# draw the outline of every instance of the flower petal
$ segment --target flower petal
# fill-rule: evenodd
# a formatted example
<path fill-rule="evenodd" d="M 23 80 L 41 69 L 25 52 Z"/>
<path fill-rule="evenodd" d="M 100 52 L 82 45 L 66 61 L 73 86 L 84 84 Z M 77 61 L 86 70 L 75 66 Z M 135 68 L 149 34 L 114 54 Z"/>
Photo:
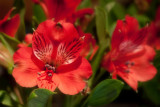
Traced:
<path fill-rule="evenodd" d="M 156 75 L 157 71 L 156 68 L 149 62 L 154 58 L 155 54 L 155 53 L 154 49 L 148 46 L 145 46 L 146 51 L 144 55 L 140 57 L 136 58 L 135 58 L 131 61 L 134 62 L 134 65 L 131 69 L 133 73 L 134 71 L 134 75 L 135 77 L 138 81 L 147 81 L 151 79 Z"/>
<path fill-rule="evenodd" d="M 40 74 L 37 79 L 37 83 L 39 88 L 42 88 L 47 89 L 51 91 L 54 91 L 56 88 L 58 84 L 56 83 L 58 83 L 56 77 L 57 76 L 52 73 L 53 76 L 48 76 L 47 72 L 46 71 L 42 71 L 38 73 L 40 73 Z"/>
<path fill-rule="evenodd" d="M 24 87 L 32 87 L 37 85 L 36 81 L 37 79 L 37 72 L 41 71 L 40 70 L 35 64 L 32 60 L 31 55 L 32 57 L 32 48 L 26 47 L 22 48 L 21 48 L 17 51 L 15 53 L 13 57 L 15 65 L 15 67 L 12 74 L 18 84 Z"/>
<path fill-rule="evenodd" d="M 138 82 L 136 78 L 134 76 L 133 74 L 132 76 L 133 72 L 126 73 L 124 72 L 119 72 L 117 73 L 128 85 L 136 91 L 138 86 Z"/>
<path fill-rule="evenodd" d="M 88 61 L 85 58 L 79 57 L 75 62 L 69 65 L 65 65 L 61 66 L 58 68 L 57 69 L 57 75 L 59 79 L 59 83 L 58 87 L 64 94 L 68 94 L 73 95 L 79 93 L 84 88 L 86 83 L 85 84 L 84 79 L 88 79 L 91 75 L 92 74 L 92 70 L 90 65 Z"/>
<path fill-rule="evenodd" d="M 34 55 L 41 61 L 45 63 L 50 63 L 51 62 L 51 58 L 53 50 L 53 45 L 49 39 L 45 36 L 42 34 L 38 33 L 35 31 L 33 35 L 33 41 L 32 39 L 33 43 L 32 45 L 33 49 Z"/>
<path fill-rule="evenodd" d="M 60 43 L 57 50 L 56 63 L 56 65 L 69 64 L 73 62 L 78 58 L 81 51 L 83 45 L 83 41 L 82 38 L 76 38 L 71 41 L 69 42 Z"/>
<path fill-rule="evenodd" d="M 20 23 L 20 17 L 18 13 L 17 15 L 16 15 L 12 18 L 4 23 L 3 26 L 3 32 L 7 34 L 12 37 L 14 37 L 19 27 Z"/>
<path fill-rule="evenodd" d="M 135 35 L 137 38 L 137 35 L 134 34 L 138 32 L 139 24 L 138 26 L 138 21 L 134 18 L 130 16 L 126 16 L 125 19 L 125 21 L 119 20 L 118 19 L 117 24 L 115 30 L 114 30 L 111 43 L 112 43 L 112 49 L 117 48 L 118 48 L 121 43 L 126 41 L 130 39 L 131 39 L 132 42 L 132 38 L 135 38 Z"/>
<path fill-rule="evenodd" d="M 55 18 L 55 21 L 58 21 L 64 19 L 69 16 L 74 12 L 76 8 L 79 4 L 81 0 L 75 0 L 77 1 L 73 0 L 44 0 L 44 2 L 46 6 L 48 9 L 48 18 Z"/>
<path fill-rule="evenodd" d="M 74 38 L 78 38 L 79 36 L 79 35 L 73 24 L 65 22 L 66 21 L 60 21 L 56 23 L 52 20 L 48 20 L 46 21 L 41 23 L 38 27 L 36 31 L 41 34 L 41 33 L 46 34 L 43 36 L 47 36 L 52 41 L 55 43 L 70 40 Z"/>

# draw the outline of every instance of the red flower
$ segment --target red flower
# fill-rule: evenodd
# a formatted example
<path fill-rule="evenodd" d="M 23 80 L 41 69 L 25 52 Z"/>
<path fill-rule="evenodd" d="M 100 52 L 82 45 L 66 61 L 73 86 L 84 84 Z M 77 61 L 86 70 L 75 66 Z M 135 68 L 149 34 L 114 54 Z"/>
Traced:
<path fill-rule="evenodd" d="M 128 16 L 126 16 L 125 21 L 119 20 L 118 19 L 117 25 L 115 29 L 113 34 L 111 43 L 112 47 L 111 51 L 107 54 L 105 55 L 104 60 L 102 64 L 104 68 L 105 68 L 110 72 L 112 73 L 112 78 L 116 79 L 117 77 L 117 75 L 121 77 L 123 79 L 135 90 L 137 90 L 138 81 L 142 81 L 140 82 L 146 81 L 151 79 L 155 76 L 156 72 L 156 71 L 155 67 L 149 62 L 154 58 L 155 54 L 155 51 L 150 47 L 144 44 L 146 32 L 146 28 L 140 30 L 137 28 L 139 28 L 137 20 L 132 17 Z"/>
<path fill-rule="evenodd" d="M 98 46 L 96 43 L 96 41 L 93 37 L 92 34 L 88 33 L 84 33 L 81 29 L 82 28 L 78 26 L 77 28 L 78 32 L 81 37 L 85 36 L 84 43 L 84 45 L 82 46 L 84 46 L 80 54 L 81 54 L 81 56 L 85 57 L 89 57 L 89 60 L 93 60 L 92 59 L 96 53 L 99 47 Z"/>
<path fill-rule="evenodd" d="M 157 10 L 156 14 L 155 21 L 154 21 L 150 24 L 149 29 L 150 32 L 148 34 L 148 39 L 147 43 L 151 46 L 159 50 L 160 48 L 160 6 Z"/>
<path fill-rule="evenodd" d="M 24 47 L 19 49 L 14 55 L 14 62 L 16 66 L 13 71 L 13 75 L 17 83 L 24 87 L 32 87 L 38 85 L 39 88 L 43 88 L 48 89 L 52 91 L 54 91 L 57 86 L 63 93 L 72 95 L 76 94 L 81 91 L 85 86 L 85 82 L 84 80 L 89 78 L 91 76 L 92 72 L 91 67 L 88 61 L 84 58 L 80 56 L 79 56 L 81 49 L 83 46 L 83 39 L 78 37 L 79 36 L 76 30 L 72 24 L 64 22 L 60 22 L 56 23 L 55 22 L 51 20 L 47 20 L 39 25 L 36 31 L 34 32 L 33 37 L 32 44 L 32 48 L 28 47 Z"/>
<path fill-rule="evenodd" d="M 86 14 L 93 14 L 93 9 L 88 8 L 77 11 L 77 12 L 75 11 L 78 5 L 80 4 L 81 0 L 41 0 L 43 1 L 37 0 L 32 0 L 33 2 L 37 4 L 39 3 L 43 9 L 48 19 L 50 19 L 54 18 L 56 22 L 57 21 L 62 20 L 62 19 L 66 19 L 68 21 L 74 23 L 77 18 L 81 18 L 82 17 Z"/>
<path fill-rule="evenodd" d="M 14 8 L 12 8 L 6 15 L 1 21 L 0 19 L 0 32 L 3 32 L 12 37 L 14 37 L 19 27 L 20 22 L 20 18 L 19 14 L 16 14 L 15 16 L 8 20 L 9 17 Z"/>

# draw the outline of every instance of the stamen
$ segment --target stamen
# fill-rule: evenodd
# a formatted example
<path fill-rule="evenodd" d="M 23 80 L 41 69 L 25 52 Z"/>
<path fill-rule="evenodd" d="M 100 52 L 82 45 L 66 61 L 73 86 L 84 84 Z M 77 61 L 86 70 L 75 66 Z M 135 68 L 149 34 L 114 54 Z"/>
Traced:
<path fill-rule="evenodd" d="M 52 73 L 48 73 L 48 76 L 52 76 Z"/>
<path fill-rule="evenodd" d="M 127 66 L 131 63 L 128 61 L 124 63 L 126 64 L 124 65 L 128 65 Z"/>
<path fill-rule="evenodd" d="M 133 62 L 131 62 L 131 66 L 134 66 L 136 64 Z"/>
<path fill-rule="evenodd" d="M 131 71 L 128 70 L 124 70 L 124 72 L 129 73 Z"/>
<path fill-rule="evenodd" d="M 86 39 L 85 38 L 85 36 L 81 37 L 82 40 Z"/>
<path fill-rule="evenodd" d="M 46 69 L 47 68 L 51 66 L 49 64 L 45 64 Z"/>
<path fill-rule="evenodd" d="M 41 73 L 39 72 L 36 73 L 39 75 L 41 75 Z"/>

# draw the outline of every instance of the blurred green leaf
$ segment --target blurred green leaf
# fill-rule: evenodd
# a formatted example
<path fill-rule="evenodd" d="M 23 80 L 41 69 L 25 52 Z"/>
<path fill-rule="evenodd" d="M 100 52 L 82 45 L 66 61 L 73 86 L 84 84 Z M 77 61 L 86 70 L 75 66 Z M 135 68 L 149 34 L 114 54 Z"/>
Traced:
<path fill-rule="evenodd" d="M 9 50 L 12 55 L 13 55 L 14 51 L 16 51 L 17 47 L 17 46 L 20 42 L 14 38 L 11 37 L 3 33 L 0 33 L 0 40 L 5 47 Z"/>
<path fill-rule="evenodd" d="M 145 95 L 149 96 L 148 97 L 154 104 L 159 105 L 160 105 L 160 62 L 159 64 L 160 58 L 160 51 L 157 51 L 157 54 L 154 59 L 154 65 L 157 69 L 158 70 L 157 75 L 154 77 L 155 78 L 150 81 L 145 83 L 143 83 L 143 84 L 144 88 L 143 86 L 145 93 Z"/>
<path fill-rule="evenodd" d="M 97 7 L 95 8 L 96 18 L 96 26 L 97 34 L 99 42 L 100 45 L 104 47 L 107 47 L 107 43 L 106 32 L 106 23 L 107 23 L 106 19 L 107 21 L 106 12 L 103 8 Z"/>
<path fill-rule="evenodd" d="M 100 6 L 106 8 L 106 12 L 107 10 L 109 12 L 114 6 L 116 2 L 115 0 L 99 0 L 99 2 Z"/>
<path fill-rule="evenodd" d="M 28 107 L 47 107 L 48 99 L 49 101 L 50 95 L 51 97 L 54 93 L 48 90 L 44 89 L 35 89 L 30 95 L 28 101 Z"/>
<path fill-rule="evenodd" d="M 78 5 L 78 10 L 84 8 L 91 7 L 92 3 L 91 4 L 91 0 L 83 0 L 79 6 Z"/>
<path fill-rule="evenodd" d="M 2 90 L 0 90 L 0 103 L 4 104 L 2 105 L 10 106 L 14 106 L 12 104 L 12 100 L 9 95 L 8 95 L 6 91 Z"/>
<path fill-rule="evenodd" d="M 133 16 L 138 13 L 137 8 L 135 4 L 132 4 L 128 7 L 127 12 L 128 13 Z"/>
<path fill-rule="evenodd" d="M 126 10 L 125 9 L 121 4 L 117 3 L 116 2 L 113 8 L 112 7 L 112 12 L 113 12 L 117 19 L 123 19 L 124 18 L 126 14 Z"/>
<path fill-rule="evenodd" d="M 36 3 L 33 7 L 33 9 L 34 15 L 36 19 L 39 23 L 45 21 L 46 19 L 46 17 L 43 10 L 40 5 L 36 5 Z"/>
<path fill-rule="evenodd" d="M 109 48 L 110 40 L 109 35 L 107 35 L 106 30 L 106 22 L 107 18 L 106 16 L 105 9 L 103 8 L 97 7 L 95 8 L 96 16 L 96 27 L 97 35 L 99 43 L 99 48 L 97 53 L 91 63 L 93 72 L 92 76 L 89 81 L 89 86 L 92 86 L 93 81 L 96 75 L 96 73 L 100 65 L 102 57 L 103 57 L 104 51 L 105 51 L 108 46 Z"/>
<path fill-rule="evenodd" d="M 124 83 L 122 81 L 118 80 L 111 79 L 107 79 L 103 81 L 96 86 L 91 93 L 86 101 L 86 105 L 91 106 L 98 106 L 111 103 L 114 100 L 118 97 L 123 87 Z"/>
<path fill-rule="evenodd" d="M 136 15 L 136 17 L 141 27 L 147 26 L 145 25 L 150 22 L 150 19 L 145 15 Z"/>

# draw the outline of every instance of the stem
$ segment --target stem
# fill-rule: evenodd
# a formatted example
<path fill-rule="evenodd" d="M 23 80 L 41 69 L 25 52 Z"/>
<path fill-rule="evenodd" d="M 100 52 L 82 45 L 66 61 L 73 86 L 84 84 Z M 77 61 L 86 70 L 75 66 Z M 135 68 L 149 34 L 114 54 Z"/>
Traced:
<path fill-rule="evenodd" d="M 89 81 L 88 83 L 90 88 L 91 86 L 92 88 L 94 78 L 96 77 L 96 74 L 101 63 L 101 58 L 102 60 L 104 52 L 106 49 L 106 47 L 100 46 L 100 48 L 95 58 L 91 64 L 92 66 L 93 72 L 92 76 Z"/>
<path fill-rule="evenodd" d="M 23 105 L 24 103 L 22 99 L 21 95 L 17 86 L 15 86 L 14 89 L 14 91 L 17 96 L 20 103 L 21 104 Z"/>

